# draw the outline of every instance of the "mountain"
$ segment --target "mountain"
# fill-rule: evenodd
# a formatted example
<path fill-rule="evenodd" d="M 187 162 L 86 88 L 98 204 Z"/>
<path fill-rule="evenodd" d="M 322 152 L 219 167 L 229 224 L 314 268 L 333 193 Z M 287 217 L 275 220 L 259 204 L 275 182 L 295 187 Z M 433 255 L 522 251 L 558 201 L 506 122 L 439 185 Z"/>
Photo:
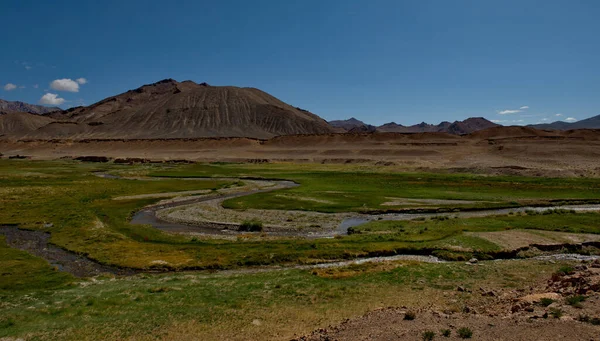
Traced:
<path fill-rule="evenodd" d="M 501 126 L 488 120 L 482 117 L 476 117 L 474 118 L 469 118 L 463 121 L 456 121 L 448 126 L 443 131 L 451 134 L 460 135 L 468 134 L 485 129 L 496 127 Z"/>
<path fill-rule="evenodd" d="M 583 120 L 571 123 L 566 122 L 562 121 L 558 121 L 551 123 L 547 124 L 543 124 L 529 125 L 529 126 L 537 129 L 550 130 L 561 130 L 584 129 L 600 129 L 600 115 L 598 115 L 593 117 Z"/>
<path fill-rule="evenodd" d="M 376 126 L 369 125 L 353 117 L 346 120 L 340 120 L 328 121 L 329 125 L 335 128 L 339 128 L 346 132 L 373 132 L 376 130 Z"/>
<path fill-rule="evenodd" d="M 18 101 L 7 101 L 0 99 L 0 112 L 8 113 L 13 112 L 26 112 L 36 114 L 44 114 L 49 113 L 54 111 L 58 111 L 63 110 L 57 107 L 47 107 L 39 105 L 34 105 Z"/>
<path fill-rule="evenodd" d="M 458 135 L 468 134 L 479 130 L 499 126 L 499 125 L 480 117 L 470 118 L 463 121 L 456 121 L 452 123 L 445 121 L 437 125 L 428 124 L 424 122 L 411 126 L 405 126 L 397 124 L 393 122 L 377 127 L 377 131 L 382 132 L 420 133 L 423 132 L 443 132 Z"/>
<path fill-rule="evenodd" d="M 230 86 L 211 86 L 205 83 L 197 84 L 191 81 L 178 82 L 172 79 L 166 79 L 103 100 L 90 106 L 74 108 L 50 115 L 55 121 L 28 134 L 27 138 L 124 138 L 133 139 L 219 137 L 239 137 L 268 138 L 280 135 L 329 133 L 335 131 L 323 119 L 305 110 L 291 106 L 260 90 L 253 88 L 242 88 Z"/>
<path fill-rule="evenodd" d="M 0 136 L 13 136 L 18 137 L 34 131 L 51 123 L 55 120 L 45 116 L 23 112 L 12 112 L 0 114 Z"/>

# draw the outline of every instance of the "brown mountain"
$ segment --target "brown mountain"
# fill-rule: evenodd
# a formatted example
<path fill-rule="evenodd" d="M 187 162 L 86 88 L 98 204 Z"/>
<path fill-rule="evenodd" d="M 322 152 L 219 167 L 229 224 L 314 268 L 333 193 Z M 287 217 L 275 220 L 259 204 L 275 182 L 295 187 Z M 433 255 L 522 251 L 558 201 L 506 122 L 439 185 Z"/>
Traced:
<path fill-rule="evenodd" d="M 55 121 L 51 118 L 40 115 L 23 112 L 11 112 L 0 114 L 0 137 L 6 136 L 7 137 L 19 137 L 32 132 Z"/>
<path fill-rule="evenodd" d="M 444 132 L 457 135 L 469 134 L 475 131 L 498 126 L 498 125 L 481 117 L 469 118 L 463 121 L 456 121 L 452 123 L 445 121 L 437 125 L 428 124 L 424 122 L 416 125 L 408 126 L 404 126 L 393 122 L 377 127 L 377 131 L 382 132 L 418 133 L 427 132 Z"/>
<path fill-rule="evenodd" d="M 61 111 L 62 109 L 55 107 L 49 107 L 38 105 L 34 105 L 18 101 L 8 101 L 0 99 L 0 112 L 6 113 L 17 112 L 26 112 L 34 114 L 44 114 L 49 113 L 55 111 Z"/>
<path fill-rule="evenodd" d="M 144 86 L 101 101 L 90 106 L 74 108 L 61 113 L 52 113 L 51 118 L 58 120 L 27 135 L 28 138 L 129 138 L 127 139 L 218 137 L 241 137 L 268 138 L 279 135 L 328 133 L 333 131 L 326 121 L 307 111 L 291 106 L 260 90 L 253 88 L 242 88 L 230 86 L 211 86 L 205 83 L 197 84 L 191 81 L 178 82 L 170 78 L 162 81 Z"/>

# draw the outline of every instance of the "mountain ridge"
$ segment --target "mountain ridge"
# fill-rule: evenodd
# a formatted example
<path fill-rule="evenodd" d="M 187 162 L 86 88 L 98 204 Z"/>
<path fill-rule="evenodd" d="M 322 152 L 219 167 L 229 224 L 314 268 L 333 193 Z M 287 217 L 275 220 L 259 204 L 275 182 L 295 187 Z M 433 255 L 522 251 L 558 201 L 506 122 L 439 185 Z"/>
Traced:
<path fill-rule="evenodd" d="M 56 111 L 62 111 L 62 109 L 57 107 L 48 107 L 40 105 L 36 105 L 23 102 L 19 101 L 9 101 L 0 99 L 0 112 L 6 113 L 19 112 L 25 112 L 35 114 L 44 114 Z"/>

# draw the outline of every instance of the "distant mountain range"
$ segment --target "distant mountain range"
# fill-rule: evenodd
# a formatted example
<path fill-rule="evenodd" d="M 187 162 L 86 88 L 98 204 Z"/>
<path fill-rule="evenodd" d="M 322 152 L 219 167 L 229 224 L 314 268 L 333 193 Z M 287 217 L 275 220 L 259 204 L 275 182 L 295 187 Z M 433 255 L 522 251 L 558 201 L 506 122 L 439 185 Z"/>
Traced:
<path fill-rule="evenodd" d="M 598 115 L 593 117 L 579 121 L 570 123 L 562 121 L 557 121 L 552 123 L 544 124 L 529 125 L 529 126 L 537 129 L 548 130 L 561 130 L 584 129 L 600 129 L 600 115 Z"/>
<path fill-rule="evenodd" d="M 347 120 L 330 121 L 329 124 L 339 129 L 343 129 L 347 132 L 390 132 L 411 133 L 434 132 L 441 132 L 459 135 L 468 134 L 480 130 L 500 126 L 481 117 L 467 119 L 463 121 L 456 121 L 452 123 L 445 121 L 436 125 L 428 124 L 424 122 L 416 125 L 408 126 L 401 125 L 394 122 L 387 123 L 377 127 L 365 123 L 354 118 Z"/>
<path fill-rule="evenodd" d="M 367 124 L 355 118 L 327 122 L 313 113 L 290 105 L 258 89 L 229 86 L 211 86 L 205 83 L 198 84 L 191 81 L 178 82 L 172 79 L 165 79 L 103 100 L 87 107 L 78 107 L 64 110 L 19 102 L 0 101 L 0 136 L 6 138 L 25 139 L 155 139 L 221 137 L 245 137 L 265 139 L 280 135 L 389 132 L 408 133 L 434 132 L 462 135 L 501 126 L 482 117 L 475 117 L 453 123 L 445 121 L 435 125 L 423 122 L 412 126 L 406 126 L 392 122 L 377 126 Z M 586 128 L 600 128 L 600 115 L 574 123 L 559 122 L 529 126 L 533 128 L 562 130 Z"/>
<path fill-rule="evenodd" d="M 0 99 L 0 113 L 24 112 L 36 114 L 44 114 L 55 111 L 61 111 L 62 109 L 55 107 L 47 107 L 39 105 L 34 105 L 18 101 L 7 101 Z"/>

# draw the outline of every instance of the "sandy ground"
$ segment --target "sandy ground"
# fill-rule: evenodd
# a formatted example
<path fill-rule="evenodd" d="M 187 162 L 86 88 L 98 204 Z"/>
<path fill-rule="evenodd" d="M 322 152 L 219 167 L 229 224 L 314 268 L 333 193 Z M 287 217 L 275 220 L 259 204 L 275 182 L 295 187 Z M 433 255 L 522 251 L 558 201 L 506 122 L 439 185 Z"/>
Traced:
<path fill-rule="evenodd" d="M 64 140 L 46 141 L 12 141 L 0 139 L 0 152 L 6 157 L 19 154 L 38 159 L 55 159 L 88 155 L 122 158 L 132 157 L 156 160 L 172 160 L 183 159 L 201 161 L 261 162 L 294 162 L 364 164 L 374 164 L 388 167 L 392 170 L 415 169 L 419 170 L 438 169 L 460 172 L 478 172 L 490 174 L 516 174 L 538 176 L 600 176 L 600 132 L 586 131 L 577 131 L 573 133 L 533 133 L 529 130 L 517 128 L 499 131 L 481 132 L 461 137 L 452 135 L 432 133 L 428 134 L 342 134 L 286 136 L 264 141 L 244 138 L 160 140 L 97 140 L 75 141 Z"/>
<path fill-rule="evenodd" d="M 157 216 L 163 220 L 187 224 L 196 224 L 200 222 L 209 222 L 231 224 L 240 224 L 245 221 L 254 219 L 262 222 L 265 227 L 280 230 L 334 230 L 348 214 L 331 214 L 303 211 L 267 210 L 250 209 L 246 210 L 229 210 L 222 207 L 223 199 L 215 199 L 208 201 L 191 205 L 170 209 L 158 211 Z"/>

